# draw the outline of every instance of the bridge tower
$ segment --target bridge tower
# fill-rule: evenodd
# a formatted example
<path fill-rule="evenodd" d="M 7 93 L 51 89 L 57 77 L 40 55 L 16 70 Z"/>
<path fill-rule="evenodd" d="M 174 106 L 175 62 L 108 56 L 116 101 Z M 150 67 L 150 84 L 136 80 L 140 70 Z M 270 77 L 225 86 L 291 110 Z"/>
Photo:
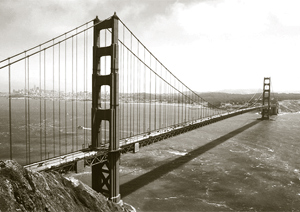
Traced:
<path fill-rule="evenodd" d="M 104 162 L 92 166 L 92 188 L 96 191 L 108 196 L 113 202 L 118 203 L 121 201 L 119 187 L 119 161 L 120 157 L 119 138 L 119 75 L 118 70 L 119 66 L 118 61 L 118 18 L 116 12 L 111 18 L 100 22 L 97 16 L 94 22 L 94 35 L 93 58 L 92 92 L 92 144 L 91 148 L 94 150 L 99 150 L 102 142 L 101 135 L 101 121 L 109 121 L 109 148 L 108 159 Z M 101 108 L 101 86 L 105 85 L 110 87 L 110 109 L 105 109 Z M 111 42 L 111 46 L 100 47 L 100 30 L 110 29 L 112 33 Z M 101 74 L 101 57 L 106 57 L 109 56 L 111 61 L 110 66 L 111 73 L 107 75 L 103 75 L 103 71 Z"/>
<path fill-rule="evenodd" d="M 262 119 L 269 119 L 271 106 L 270 105 L 270 91 L 271 79 L 270 77 L 266 77 L 264 78 L 263 93 L 263 102 L 262 115 Z"/>

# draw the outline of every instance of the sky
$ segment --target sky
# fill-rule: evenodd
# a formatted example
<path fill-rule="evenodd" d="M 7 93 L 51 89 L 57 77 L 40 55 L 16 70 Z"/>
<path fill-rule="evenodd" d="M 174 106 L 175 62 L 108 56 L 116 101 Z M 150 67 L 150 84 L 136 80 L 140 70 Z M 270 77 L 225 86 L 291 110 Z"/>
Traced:
<path fill-rule="evenodd" d="M 97 16 L 101 19 L 105 19 L 112 15 L 115 11 L 119 17 L 139 39 L 170 71 L 193 90 L 200 92 L 245 89 L 259 90 L 263 88 L 263 77 L 271 77 L 272 88 L 273 92 L 300 92 L 300 34 L 300 0 L 142 0 L 49 0 L 45 1 L 37 0 L 0 0 L 0 60 L 39 44 L 91 20 Z"/>

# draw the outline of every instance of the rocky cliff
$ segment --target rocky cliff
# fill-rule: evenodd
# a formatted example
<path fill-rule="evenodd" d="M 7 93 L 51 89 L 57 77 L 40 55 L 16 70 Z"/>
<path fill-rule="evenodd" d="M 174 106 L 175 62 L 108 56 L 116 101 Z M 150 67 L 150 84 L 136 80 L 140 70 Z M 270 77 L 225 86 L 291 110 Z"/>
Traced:
<path fill-rule="evenodd" d="M 103 196 L 96 192 L 86 185 L 73 178 L 66 178 L 57 173 L 30 172 L 14 161 L 8 160 L 6 161 L 0 161 L 0 211 L 104 211 L 124 211 L 121 207 L 109 201 Z"/>

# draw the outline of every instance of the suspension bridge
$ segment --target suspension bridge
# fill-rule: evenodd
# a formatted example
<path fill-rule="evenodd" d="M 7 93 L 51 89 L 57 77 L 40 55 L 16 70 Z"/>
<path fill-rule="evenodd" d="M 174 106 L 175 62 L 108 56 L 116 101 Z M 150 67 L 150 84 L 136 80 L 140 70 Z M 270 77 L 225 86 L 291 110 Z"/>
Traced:
<path fill-rule="evenodd" d="M 1 61 L 0 66 L 1 83 L 8 88 L 1 93 L 1 106 L 0 155 L 1 159 L 13 159 L 29 169 L 37 171 L 57 169 L 61 170 L 70 169 L 79 169 L 84 165 L 92 165 L 92 188 L 107 196 L 113 201 L 117 203 L 121 200 L 119 186 L 119 166 L 120 154 L 130 151 L 138 151 L 140 147 L 240 114 L 256 110 L 261 110 L 263 119 L 268 119 L 270 115 L 275 113 L 270 102 L 271 90 L 271 78 L 264 78 L 263 93 L 254 96 L 243 106 L 234 110 L 226 110 L 212 104 L 204 99 L 176 77 L 153 55 L 118 17 L 114 15 L 105 20 L 94 19 L 48 41 Z"/>

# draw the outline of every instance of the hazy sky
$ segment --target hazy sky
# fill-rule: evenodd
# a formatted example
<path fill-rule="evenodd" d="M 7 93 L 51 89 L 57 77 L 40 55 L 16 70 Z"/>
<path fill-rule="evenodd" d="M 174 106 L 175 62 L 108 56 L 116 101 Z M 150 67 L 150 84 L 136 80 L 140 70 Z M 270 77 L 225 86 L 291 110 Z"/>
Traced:
<path fill-rule="evenodd" d="M 92 19 L 97 15 L 102 19 L 109 17 L 115 12 L 130 29 L 163 64 L 180 79 L 192 89 L 200 92 L 207 91 L 216 91 L 226 89 L 262 89 L 263 77 L 271 77 L 273 86 L 274 92 L 295 91 L 300 92 L 300 0 L 176 0 L 60 0 L 0 0 L 0 60 L 50 39 Z"/>

